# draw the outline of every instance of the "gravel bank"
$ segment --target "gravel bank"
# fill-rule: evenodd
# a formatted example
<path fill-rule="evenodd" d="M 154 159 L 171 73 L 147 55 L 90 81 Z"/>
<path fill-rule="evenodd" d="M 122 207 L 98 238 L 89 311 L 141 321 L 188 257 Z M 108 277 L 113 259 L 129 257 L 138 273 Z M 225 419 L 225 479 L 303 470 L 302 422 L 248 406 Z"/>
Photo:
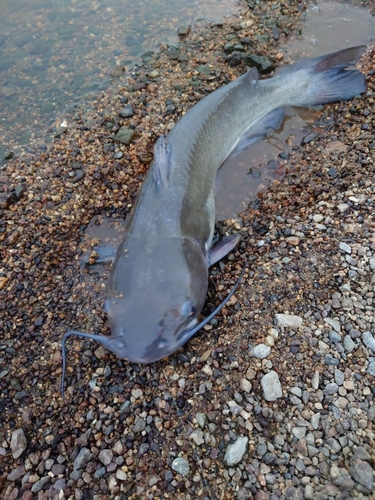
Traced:
<path fill-rule="evenodd" d="M 236 251 L 211 271 L 207 311 L 216 305 L 226 294 L 244 268 L 244 281 L 221 315 L 176 354 L 163 361 L 143 367 L 120 360 L 92 342 L 81 339 L 69 340 L 66 401 L 60 395 L 61 367 L 60 339 L 71 326 L 91 332 L 109 333 L 102 307 L 106 288 L 102 277 L 81 268 L 79 255 L 91 251 L 98 241 L 82 237 L 93 215 L 106 214 L 115 224 L 129 212 L 152 156 L 152 146 L 157 136 L 170 130 L 180 115 L 206 94 L 245 71 L 244 57 L 256 56 L 264 71 L 283 60 L 280 43 L 298 29 L 303 4 L 273 4 L 263 10 L 256 6 L 234 23 L 196 28 L 182 38 L 179 47 L 162 47 L 160 53 L 144 55 L 144 64 L 122 78 L 118 89 L 102 93 L 90 108 L 84 104 L 49 131 L 54 141 L 33 153 L 8 161 L 0 170 L 0 201 L 4 217 L 0 224 L 1 255 L 0 284 L 0 411 L 0 488 L 5 499 L 221 499 L 282 499 L 371 498 L 374 478 L 375 274 L 375 217 L 374 122 L 375 50 L 370 49 L 360 64 L 367 77 L 368 92 L 360 99 L 325 107 L 306 142 L 289 154 L 286 178 L 273 183 L 237 220 L 221 223 L 221 231 L 239 231 L 242 240 Z M 129 144 L 118 141 L 120 129 Z"/>

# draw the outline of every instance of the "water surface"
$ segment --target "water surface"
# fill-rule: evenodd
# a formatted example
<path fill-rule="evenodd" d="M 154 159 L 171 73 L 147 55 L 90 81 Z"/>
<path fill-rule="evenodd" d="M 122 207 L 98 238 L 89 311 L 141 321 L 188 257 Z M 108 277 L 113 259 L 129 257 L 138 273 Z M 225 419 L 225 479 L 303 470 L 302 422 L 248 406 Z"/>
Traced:
<path fill-rule="evenodd" d="M 170 42 L 176 44 L 178 40 L 177 31 L 180 26 L 194 24 L 198 19 L 219 20 L 239 10 L 235 0 L 144 0 L 18 0 L 13 2 L 0 0 L 2 20 L 0 27 L 0 161 L 8 151 L 33 142 L 39 134 L 43 135 L 47 123 L 51 122 L 67 104 L 77 102 L 88 93 L 110 85 L 111 71 L 118 65 L 130 65 L 147 50 L 156 50 L 160 43 Z"/>

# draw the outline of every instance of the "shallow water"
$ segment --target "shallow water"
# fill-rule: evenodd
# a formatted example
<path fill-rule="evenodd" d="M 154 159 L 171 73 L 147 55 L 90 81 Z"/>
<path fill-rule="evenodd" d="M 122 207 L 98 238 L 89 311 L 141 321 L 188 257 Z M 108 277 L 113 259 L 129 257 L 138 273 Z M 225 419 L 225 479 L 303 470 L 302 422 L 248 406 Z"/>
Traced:
<path fill-rule="evenodd" d="M 290 108 L 279 130 L 260 143 L 252 145 L 239 156 L 232 160 L 225 162 L 218 173 L 219 185 L 216 196 L 216 217 L 218 221 L 235 217 L 246 208 L 249 202 L 256 200 L 259 192 L 270 184 L 273 180 L 282 176 L 287 162 L 279 157 L 280 152 L 288 153 L 293 146 L 298 146 L 316 117 L 315 110 L 294 110 Z M 306 9 L 302 33 L 299 38 L 291 40 L 280 50 L 285 54 L 285 58 L 295 61 L 305 57 L 314 57 L 332 52 L 352 46 L 366 44 L 375 39 L 375 18 L 365 9 L 346 4 L 340 4 L 332 2 L 321 2 Z"/>
<path fill-rule="evenodd" d="M 167 42 L 176 44 L 178 40 L 177 31 L 180 26 L 195 23 L 198 19 L 218 20 L 237 11 L 238 7 L 234 0 L 151 0 L 100 0 L 19 0 L 15 2 L 0 0 L 0 7 L 3 21 L 0 26 L 0 161 L 9 149 L 16 150 L 34 140 L 68 103 L 76 102 L 89 93 L 110 85 L 110 72 L 117 65 L 130 65 L 142 54 L 149 50 L 155 50 L 159 44 Z"/>

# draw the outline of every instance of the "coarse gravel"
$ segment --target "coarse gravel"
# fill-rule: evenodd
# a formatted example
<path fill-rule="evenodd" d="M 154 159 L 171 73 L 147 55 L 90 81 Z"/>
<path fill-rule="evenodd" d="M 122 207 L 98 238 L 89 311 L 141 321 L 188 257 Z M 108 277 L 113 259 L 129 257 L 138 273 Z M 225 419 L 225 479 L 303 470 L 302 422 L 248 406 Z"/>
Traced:
<path fill-rule="evenodd" d="M 221 314 L 172 357 L 146 366 L 129 364 L 87 339 L 69 339 L 65 401 L 61 397 L 61 336 L 72 327 L 91 332 L 109 333 L 103 308 L 106 286 L 103 274 L 83 267 L 79 256 L 85 253 L 95 262 L 97 239 L 86 236 L 85 230 L 95 215 L 105 215 L 115 227 L 130 210 L 150 162 L 156 136 L 169 131 L 180 116 L 207 93 L 245 72 L 242 50 L 282 65 L 281 44 L 299 29 L 303 2 L 249 3 L 250 9 L 238 20 L 188 29 L 177 48 L 165 46 L 121 79 L 118 89 L 102 92 L 94 103 L 77 107 L 74 115 L 61 117 L 49 132 L 53 142 L 5 162 L 0 168 L 0 200 L 3 218 L 0 222 L 1 259 L 0 276 L 0 490 L 4 499 L 232 499 L 371 499 L 374 486 L 375 269 L 375 169 L 374 165 L 375 97 L 375 49 L 371 46 L 359 64 L 367 79 L 368 92 L 352 101 L 325 106 L 311 131 L 310 139 L 290 152 L 285 177 L 274 182 L 237 218 L 219 224 L 221 232 L 239 232 L 242 241 L 230 256 L 211 270 L 206 313 L 222 300 L 244 268 L 242 283 Z M 115 139 L 122 126 L 134 132 L 129 145 Z M 250 355 L 260 344 L 271 348 L 267 357 Z M 272 13 L 278 24 L 264 22 Z"/>

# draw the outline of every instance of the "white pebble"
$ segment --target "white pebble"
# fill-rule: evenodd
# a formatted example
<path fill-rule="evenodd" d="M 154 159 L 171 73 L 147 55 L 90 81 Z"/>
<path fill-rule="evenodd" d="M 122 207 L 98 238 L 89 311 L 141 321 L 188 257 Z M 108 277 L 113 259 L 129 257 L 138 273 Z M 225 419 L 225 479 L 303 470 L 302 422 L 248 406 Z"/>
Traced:
<path fill-rule="evenodd" d="M 262 377 L 261 382 L 264 398 L 268 401 L 273 401 L 277 399 L 282 397 L 282 389 L 280 381 L 277 373 L 273 370 Z"/>

